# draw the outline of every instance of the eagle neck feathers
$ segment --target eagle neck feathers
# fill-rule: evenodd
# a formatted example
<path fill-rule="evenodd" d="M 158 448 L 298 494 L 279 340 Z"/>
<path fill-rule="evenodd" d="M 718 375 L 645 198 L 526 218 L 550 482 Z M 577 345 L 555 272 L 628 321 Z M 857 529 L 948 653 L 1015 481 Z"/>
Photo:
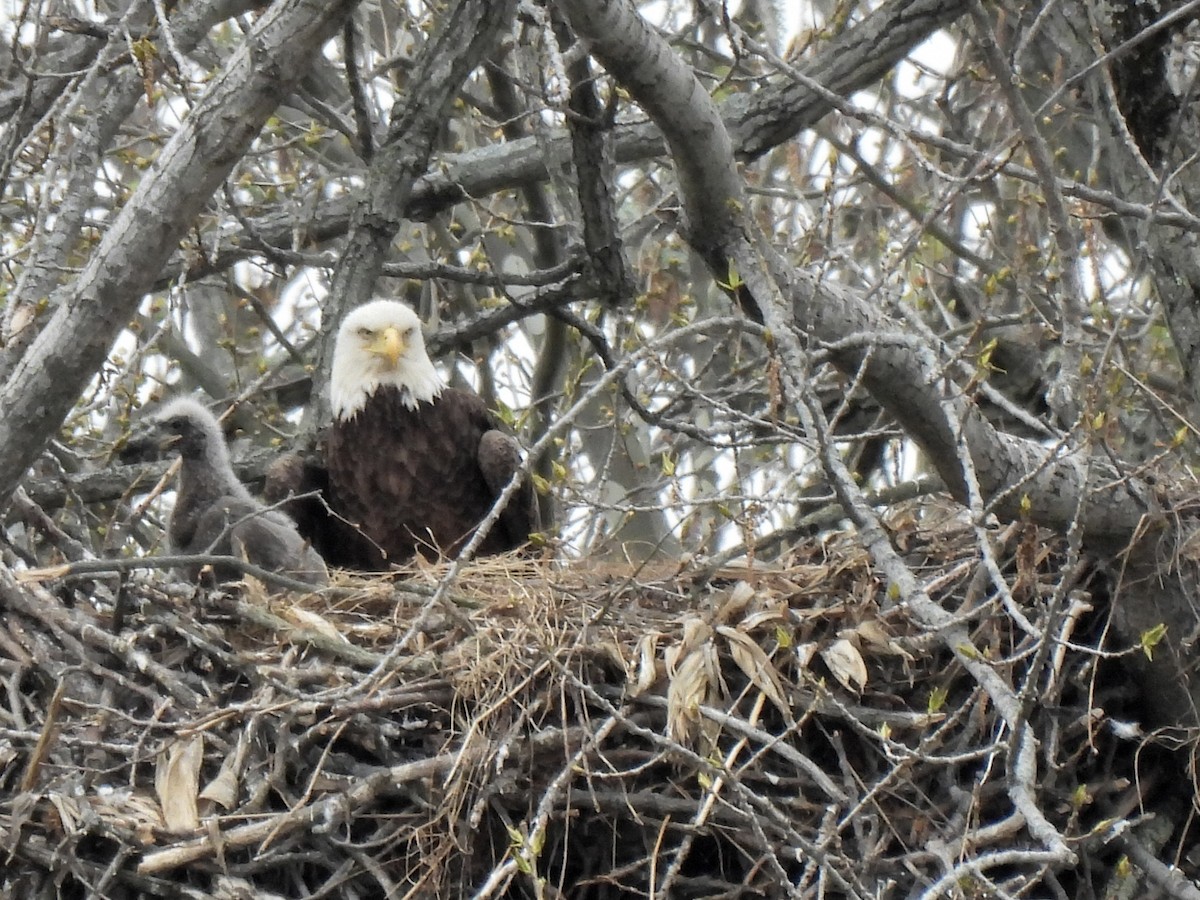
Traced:
<path fill-rule="evenodd" d="M 368 370 L 355 372 L 340 372 L 335 368 L 331 380 L 331 405 L 335 419 L 345 421 L 354 418 L 365 407 L 372 396 L 386 388 L 393 388 L 401 405 L 413 411 L 423 402 L 428 403 L 439 397 L 443 389 L 443 385 L 431 361 L 424 364 L 408 364 L 395 371 L 382 374 Z"/>

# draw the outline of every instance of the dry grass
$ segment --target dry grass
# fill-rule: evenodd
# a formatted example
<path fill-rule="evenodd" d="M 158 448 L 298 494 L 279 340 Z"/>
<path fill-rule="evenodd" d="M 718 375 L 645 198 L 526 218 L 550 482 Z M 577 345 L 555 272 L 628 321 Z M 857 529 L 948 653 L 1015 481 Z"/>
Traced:
<path fill-rule="evenodd" d="M 391 897 L 626 897 L 847 896 L 1088 896 L 1120 881 L 1115 822 L 1135 817 L 1163 773 L 1157 748 L 1110 726 L 1134 702 L 1113 663 L 1099 664 L 1106 587 L 1092 571 L 1066 586 L 1057 547 L 1018 527 L 994 536 L 1009 587 L 1033 632 L 1022 630 L 982 576 L 972 533 L 949 520 L 930 526 L 911 516 L 893 520 L 893 540 L 939 604 L 969 626 L 973 647 L 1022 703 L 1023 726 L 1037 739 L 1037 776 L 1029 787 L 1040 812 L 1067 841 L 1074 861 L 1049 855 L 1013 804 L 1013 738 L 987 691 L 879 579 L 851 534 L 800 546 L 779 564 L 727 569 L 698 582 L 686 566 L 635 569 L 592 561 L 566 566 L 506 557 L 478 561 L 445 588 L 446 566 L 421 565 L 387 579 L 343 575 L 323 594 L 270 593 L 253 579 L 237 590 L 192 593 L 158 573 L 136 575 L 124 587 L 134 606 L 120 635 L 109 634 L 112 578 L 19 579 L 0 568 L 0 669 L 7 691 L 0 738 L 0 840 L 10 857 L 1 878 L 6 896 Z"/>

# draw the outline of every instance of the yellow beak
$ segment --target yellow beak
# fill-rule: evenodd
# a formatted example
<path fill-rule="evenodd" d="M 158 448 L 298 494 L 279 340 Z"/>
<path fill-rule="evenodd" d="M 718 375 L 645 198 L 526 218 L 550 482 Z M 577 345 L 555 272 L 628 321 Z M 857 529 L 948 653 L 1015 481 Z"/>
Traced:
<path fill-rule="evenodd" d="M 407 348 L 404 337 L 398 329 L 393 326 L 388 326 L 370 344 L 367 349 L 371 352 L 387 359 L 391 367 L 395 368 L 399 359 L 405 352 Z"/>

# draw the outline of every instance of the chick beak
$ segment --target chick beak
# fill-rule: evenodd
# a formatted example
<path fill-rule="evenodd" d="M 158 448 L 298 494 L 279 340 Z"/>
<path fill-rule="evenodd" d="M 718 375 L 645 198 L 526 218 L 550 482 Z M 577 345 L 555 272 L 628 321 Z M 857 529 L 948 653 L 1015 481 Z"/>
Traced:
<path fill-rule="evenodd" d="M 161 453 L 167 450 L 181 439 L 179 435 L 163 434 L 160 429 L 143 426 L 139 429 L 135 429 L 117 449 L 117 459 L 124 464 L 143 462 L 158 458 Z"/>
<path fill-rule="evenodd" d="M 369 348 L 374 353 L 388 360 L 391 368 L 396 368 L 399 360 L 407 348 L 402 334 L 395 326 L 388 326 L 377 337 Z"/>

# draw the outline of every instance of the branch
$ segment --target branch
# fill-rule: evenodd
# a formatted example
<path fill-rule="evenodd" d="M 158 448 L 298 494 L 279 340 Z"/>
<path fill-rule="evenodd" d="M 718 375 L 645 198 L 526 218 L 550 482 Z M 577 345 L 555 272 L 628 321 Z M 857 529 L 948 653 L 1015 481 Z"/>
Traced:
<path fill-rule="evenodd" d="M 745 211 L 746 199 L 717 108 L 705 92 L 683 88 L 683 79 L 696 79 L 658 34 L 625 21 L 638 14 L 623 0 L 592 4 L 579 0 L 561 0 L 561 8 L 595 53 L 667 134 L 681 182 L 691 238 L 702 234 L 699 250 L 712 272 L 751 316 L 774 313 L 764 307 L 778 291 L 787 299 L 790 315 L 769 324 L 780 339 L 780 329 L 792 329 L 832 348 L 828 357 L 840 371 L 857 378 L 927 453 L 956 499 L 967 502 L 968 489 L 958 451 L 965 444 L 990 511 L 1011 519 L 1027 514 L 1037 523 L 1065 529 L 1074 521 L 1086 495 L 1082 524 L 1088 536 L 1123 541 L 1135 532 L 1144 514 L 1158 507 L 1149 488 L 1107 470 L 1090 479 L 1087 463 L 1061 445 L 1048 448 L 998 431 L 964 392 L 948 378 L 952 359 L 943 346 L 882 339 L 905 329 L 882 313 L 879 304 L 791 265 L 761 238 Z M 873 346 L 839 345 L 848 335 L 880 335 L 881 341 Z M 626 82 L 623 73 L 631 66 L 635 77 Z M 699 133 L 714 135 L 712 140 L 696 141 Z M 724 150 L 724 160 L 711 159 Z M 646 69 L 653 61 L 659 72 Z"/>
<path fill-rule="evenodd" d="M 29 91 L 29 103 L 39 119 L 57 106 L 56 116 L 80 119 L 79 132 L 60 136 L 65 159 L 59 165 L 67 180 L 58 197 L 43 196 L 38 214 L 45 222 L 45 231 L 39 227 L 29 246 L 30 262 L 18 273 L 13 302 L 5 312 L 0 332 L 8 328 L 18 309 L 41 316 L 40 305 L 64 280 L 64 259 L 73 258 L 87 216 L 96 216 L 97 207 L 108 209 L 114 200 L 97 198 L 97 164 L 145 93 L 145 82 L 138 66 L 130 64 L 129 41 L 159 39 L 158 28 L 146 33 L 142 8 L 130 6 L 124 18 L 113 24 L 119 36 L 105 47 L 76 86 L 68 90 L 58 78 L 43 73 L 67 71 L 84 67 L 39 63 L 24 89 Z M 193 50 L 218 22 L 245 11 L 253 0 L 211 0 L 177 6 L 167 27 L 174 36 L 173 47 L 184 52 Z M 39 330 L 31 325 L 0 339 L 0 382 L 7 378 Z M 9 128 L 10 141 L 0 154 L 0 166 L 11 166 L 21 145 L 15 141 L 28 139 L 18 123 Z M 38 98 L 45 87 L 53 87 L 48 96 Z"/>
<path fill-rule="evenodd" d="M 740 230 L 740 217 L 745 207 L 741 178 L 734 161 L 734 145 L 715 105 L 689 67 L 682 64 L 669 46 L 630 5 L 622 0 L 587 2 L 583 0 L 565 0 L 558 4 L 568 21 L 592 53 L 637 100 L 662 130 L 674 161 L 687 221 L 686 232 L 690 243 L 719 275 L 732 234 Z"/>
<path fill-rule="evenodd" d="M 214 566 L 227 567 L 253 577 L 265 583 L 304 593 L 325 593 L 329 588 L 314 589 L 314 585 L 259 566 L 236 556 L 216 554 L 175 554 L 149 557 L 90 559 L 16 572 L 16 579 L 20 584 L 39 583 L 49 580 L 100 574 L 122 573 L 142 569 L 160 569 Z M 347 595 L 355 593 L 348 590 Z"/>
<path fill-rule="evenodd" d="M 862 87 L 875 84 L 918 45 L 939 29 L 950 24 L 966 12 L 968 0 L 890 0 L 832 40 L 802 68 L 806 76 L 832 93 L 847 97 Z M 809 85 L 786 79 L 731 104 L 739 113 L 730 126 L 741 156 L 753 160 L 813 124 L 833 107 L 829 100 Z"/>
<path fill-rule="evenodd" d="M 0 498 L 7 498 L 105 358 L 115 338 L 135 314 L 141 299 L 209 199 L 250 145 L 281 98 L 308 70 L 311 56 L 335 33 L 356 3 L 352 0 L 280 0 L 267 10 L 162 151 L 119 213 L 77 279 L 55 297 L 55 314 L 24 355 L 0 391 Z"/>
<path fill-rule="evenodd" d="M 509 27 L 516 8 L 516 0 L 456 0 L 436 18 L 437 28 L 425 45 L 403 100 L 393 108 L 388 133 L 373 155 L 363 191 L 356 200 L 350 232 L 323 311 L 318 349 L 318 390 L 305 424 L 328 420 L 327 385 L 332 354 L 332 337 L 348 310 L 371 298 L 394 237 L 405 220 L 414 181 L 427 170 L 435 139 L 444 126 L 451 105 L 468 75 L 489 55 Z"/>
<path fill-rule="evenodd" d="M 846 96 L 871 85 L 922 41 L 966 9 L 966 0 L 891 0 L 820 47 L 803 65 L 803 71 L 822 82 L 828 90 Z M 410 219 L 425 221 L 459 202 L 549 179 L 547 160 L 572 158 L 571 136 L 566 128 L 440 157 L 437 170 L 422 174 L 413 185 L 403 214 Z M 820 120 L 833 107 L 827 97 L 788 78 L 750 96 L 734 95 L 719 106 L 738 159 L 754 159 Z M 319 219 L 298 224 L 294 213 L 278 213 L 257 219 L 256 234 L 276 248 L 335 240 L 346 235 L 357 200 L 353 197 L 322 198 Z M 616 124 L 608 135 L 614 163 L 633 163 L 664 154 L 663 134 L 654 122 Z M 246 257 L 246 235 L 243 231 L 224 238 L 206 260 L 184 260 L 182 254 L 171 268 L 185 271 L 191 282 Z M 1090 191 L 1086 186 L 1070 183 L 1063 192 Z M 975 156 L 975 148 L 965 147 L 952 151 Z M 1140 207 L 1124 214 L 1148 215 Z"/>

